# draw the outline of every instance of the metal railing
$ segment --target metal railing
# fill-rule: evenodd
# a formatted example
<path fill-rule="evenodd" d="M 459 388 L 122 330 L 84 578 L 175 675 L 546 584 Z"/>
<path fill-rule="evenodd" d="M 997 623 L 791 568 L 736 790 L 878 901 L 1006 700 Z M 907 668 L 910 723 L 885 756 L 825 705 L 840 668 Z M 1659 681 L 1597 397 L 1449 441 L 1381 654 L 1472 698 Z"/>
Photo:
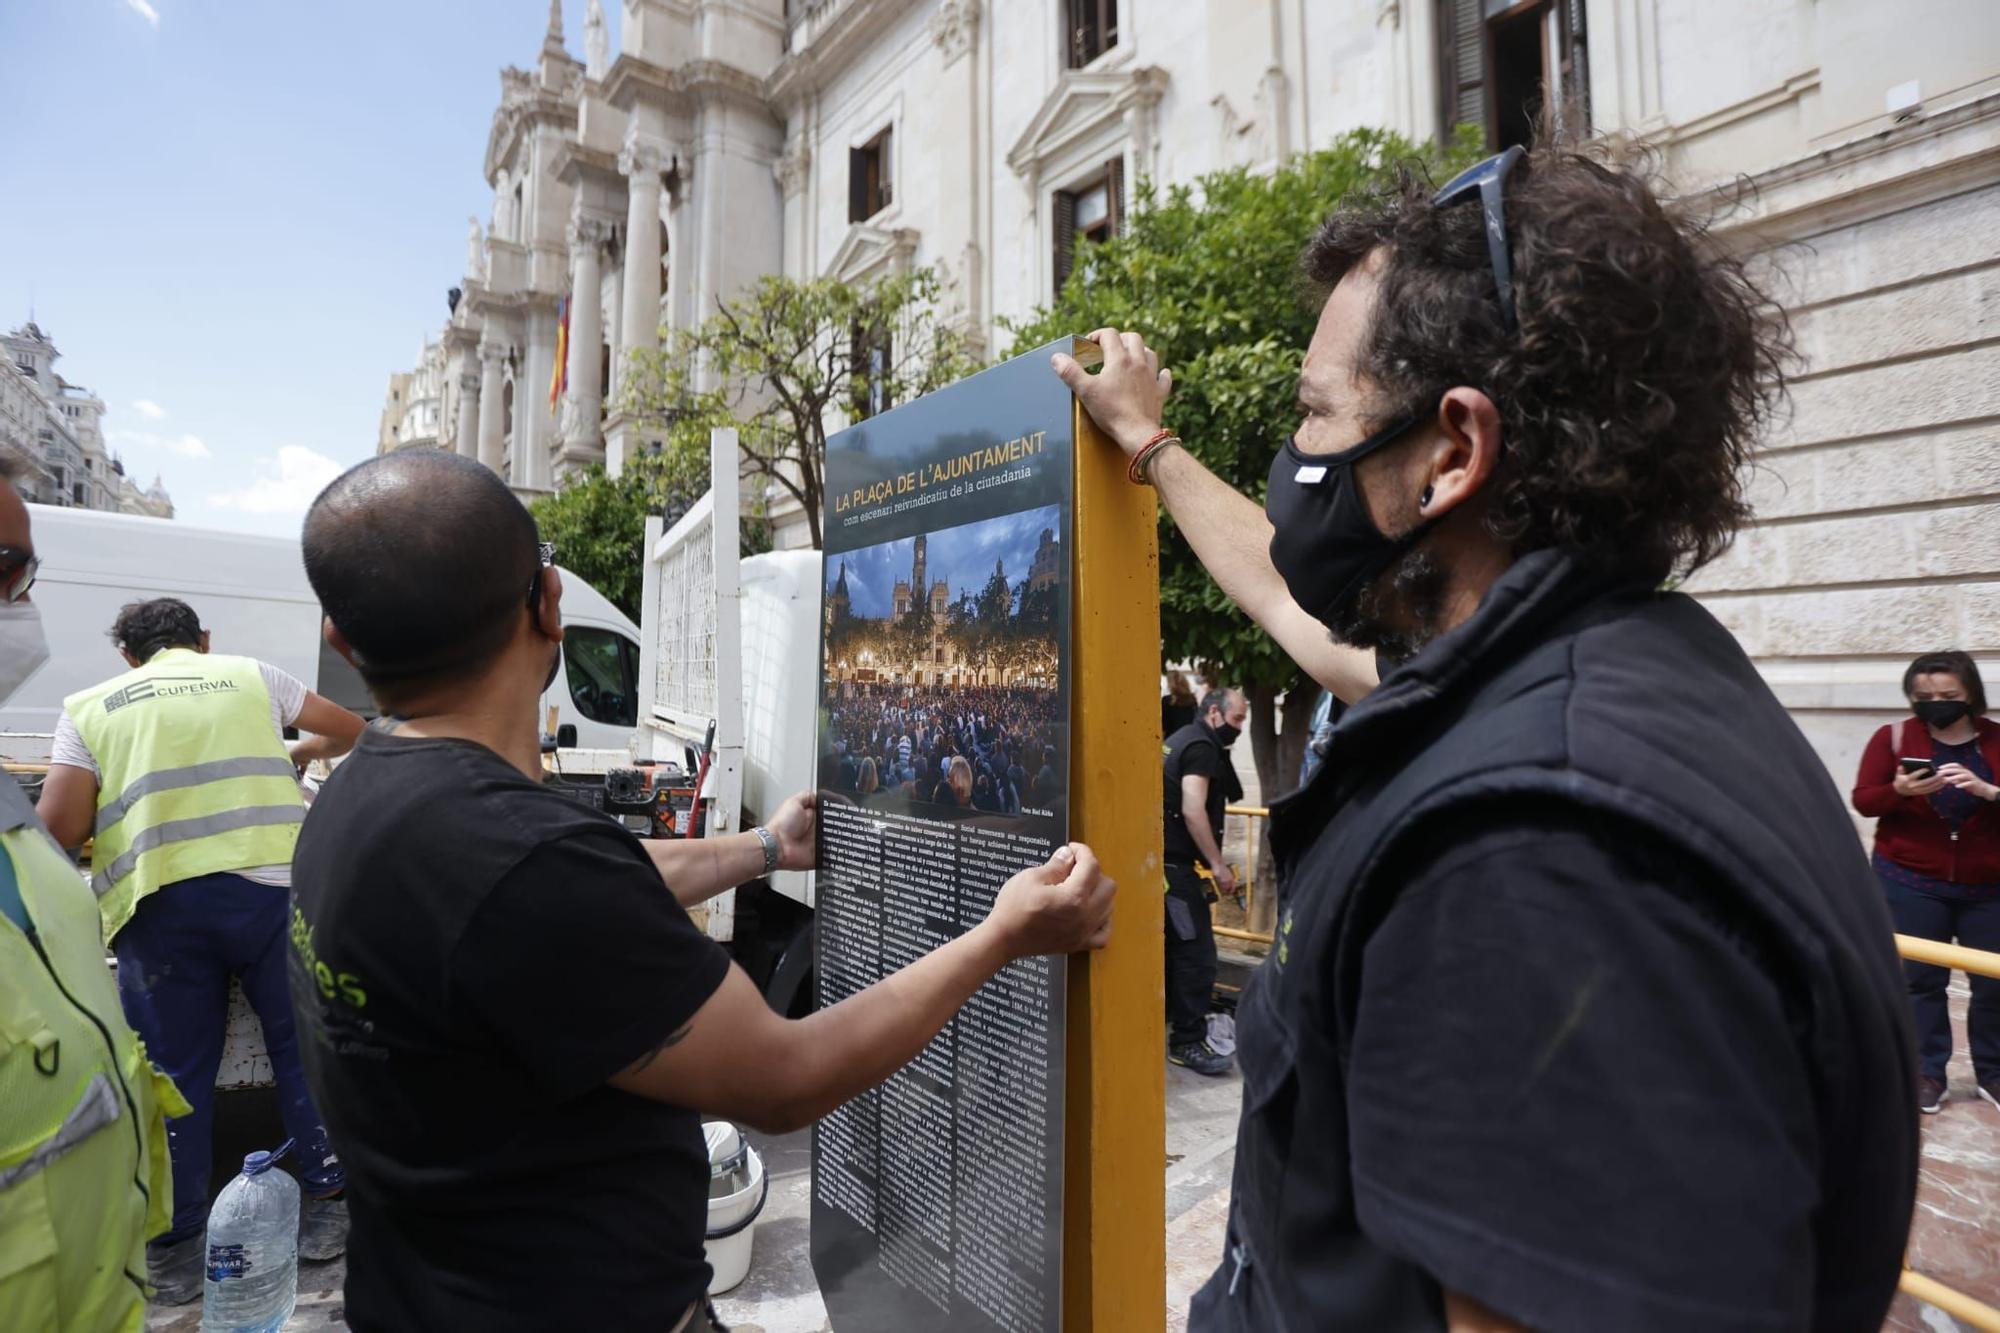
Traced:
<path fill-rule="evenodd" d="M 2000 1333 L 2000 1309 L 1905 1266 L 1901 1274 L 1898 1290 L 1914 1299 L 1933 1306 L 1983 1333 Z M 1899 934 L 1894 937 L 1898 951 L 1905 960 L 1941 966 L 1982 976 L 2000 978 L 2000 952 L 1986 951 Z M 1262 820 L 1269 817 L 1268 807 L 1233 805 L 1225 807 L 1225 816 L 1246 818 L 1245 862 L 1240 896 L 1247 923 L 1250 918 L 1256 891 L 1255 879 Z M 1271 933 L 1216 925 L 1212 928 L 1217 936 L 1269 945 L 1274 941 Z"/>
<path fill-rule="evenodd" d="M 1901 1275 L 1899 1290 L 1916 1300 L 1929 1304 L 1984 1333 L 2000 1333 L 2000 1309 L 1941 1283 L 1906 1266 Z M 2000 953 L 1898 934 L 1894 938 L 1900 955 L 1906 960 L 1946 967 L 1985 977 L 2000 978 Z"/>
<path fill-rule="evenodd" d="M 1245 817 L 1247 821 L 1244 866 L 1238 897 L 1243 910 L 1246 924 L 1251 920 L 1255 898 L 1255 880 L 1260 848 L 1260 820 L 1268 817 L 1268 807 L 1256 806 L 1230 805 L 1225 807 L 1225 819 L 1232 816 Z M 1273 944 L 1272 933 L 1213 924 L 1213 933 L 1222 937 L 1267 945 Z"/>

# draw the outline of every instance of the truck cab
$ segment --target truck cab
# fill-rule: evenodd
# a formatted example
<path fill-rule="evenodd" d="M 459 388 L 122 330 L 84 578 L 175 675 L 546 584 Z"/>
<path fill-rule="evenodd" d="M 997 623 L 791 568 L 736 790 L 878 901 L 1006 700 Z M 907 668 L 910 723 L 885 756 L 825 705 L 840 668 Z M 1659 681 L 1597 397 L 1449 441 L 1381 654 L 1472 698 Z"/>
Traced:
<path fill-rule="evenodd" d="M 644 562 L 639 640 L 632 724 L 608 743 L 593 744 L 584 728 L 563 736 L 550 762 L 551 776 L 639 831 L 679 837 L 735 834 L 766 819 L 789 795 L 816 787 L 822 560 L 817 550 L 779 551 L 740 557 L 735 433 L 721 430 L 711 445 L 711 489 L 669 528 L 659 516 L 647 520 L 638 554 Z M 800 1013 L 811 1004 L 814 878 L 810 872 L 780 871 L 700 904 L 690 913 L 705 932 L 729 949 L 779 1012 Z M 570 656 L 569 677 L 588 676 L 588 687 L 576 694 L 577 711 L 602 703 L 606 681 L 618 681 L 609 654 L 588 649 Z M 566 591 L 564 607 L 568 635 L 577 632 Z"/>

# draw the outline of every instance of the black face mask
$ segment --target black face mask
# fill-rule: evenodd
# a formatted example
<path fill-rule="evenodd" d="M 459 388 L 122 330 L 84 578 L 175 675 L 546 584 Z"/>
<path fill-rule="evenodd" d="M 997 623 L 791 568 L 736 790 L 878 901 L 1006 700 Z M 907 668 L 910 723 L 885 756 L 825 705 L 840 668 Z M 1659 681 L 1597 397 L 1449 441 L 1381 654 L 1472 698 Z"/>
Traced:
<path fill-rule="evenodd" d="M 1225 748 L 1230 748 L 1241 733 L 1241 728 L 1224 722 L 1211 728 L 1213 734 L 1220 745 Z"/>
<path fill-rule="evenodd" d="M 1970 703 L 1964 700 L 1929 700 L 1912 703 L 1912 709 L 1915 715 L 1929 727 L 1939 729 L 1950 727 L 1966 717 L 1970 711 Z"/>
<path fill-rule="evenodd" d="M 1353 447 L 1333 455 L 1311 455 L 1299 449 L 1295 440 L 1288 440 L 1271 462 L 1265 510 L 1274 530 L 1269 556 L 1295 601 L 1311 616 L 1328 625 L 1336 622 L 1374 578 L 1424 537 L 1438 520 L 1425 520 L 1401 537 L 1385 537 L 1369 515 L 1354 473 L 1354 463 L 1400 438 L 1419 422 L 1411 415 L 1397 421 Z"/>

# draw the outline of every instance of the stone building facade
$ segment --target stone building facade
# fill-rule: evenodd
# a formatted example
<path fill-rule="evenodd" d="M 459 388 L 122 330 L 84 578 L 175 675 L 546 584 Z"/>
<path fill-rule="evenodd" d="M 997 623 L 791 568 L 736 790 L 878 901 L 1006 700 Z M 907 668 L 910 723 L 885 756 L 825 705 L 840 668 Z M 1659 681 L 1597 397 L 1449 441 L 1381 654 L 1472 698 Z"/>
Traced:
<path fill-rule="evenodd" d="M 442 342 L 426 339 L 412 370 L 391 375 L 378 433 L 378 454 L 406 447 L 439 447 L 444 411 L 443 393 L 446 380 L 446 361 Z"/>
<path fill-rule="evenodd" d="M 54 368 L 62 353 L 33 319 L 0 337 L 0 446 L 22 460 L 28 470 L 21 489 L 29 502 L 171 518 L 173 505 L 158 475 L 150 487 L 142 488 L 126 475 L 123 462 L 107 448 L 102 427 L 106 404 L 87 388 L 69 382 Z"/>
<path fill-rule="evenodd" d="M 1718 228 L 1757 255 L 1793 312 L 1802 359 L 1790 415 L 1767 442 L 1755 482 L 1758 522 L 1733 553 L 1692 585 L 1754 655 L 1842 782 L 1873 721 L 1897 710 L 1900 665 L 1918 651 L 1953 644 L 2000 662 L 2000 134 L 2000 6 L 1981 0 L 1313 0 L 619 0 L 617 44 L 590 0 L 580 61 L 566 50 L 557 0 L 534 67 L 505 70 L 483 167 L 495 201 L 485 227 L 473 221 L 463 292 L 443 333 L 438 442 L 485 461 L 530 495 L 586 462 L 618 462 L 640 443 L 633 424 L 610 412 L 625 356 L 768 272 L 855 278 L 935 264 L 951 281 L 951 317 L 995 355 L 1007 349 L 1001 319 L 1025 314 L 1054 291 L 1080 241 L 1115 229 L 1136 180 L 1184 181 L 1221 164 L 1264 166 L 1366 124 L 1425 138 L 1470 120 L 1497 146 L 1523 137 L 1533 103 L 1570 101 L 1593 130 L 1629 133 L 1656 145 L 1677 191 L 1741 196 Z M 561 303 L 570 297 L 567 391 L 549 404 Z M 770 506 L 779 542 L 804 541 L 801 516 Z"/>

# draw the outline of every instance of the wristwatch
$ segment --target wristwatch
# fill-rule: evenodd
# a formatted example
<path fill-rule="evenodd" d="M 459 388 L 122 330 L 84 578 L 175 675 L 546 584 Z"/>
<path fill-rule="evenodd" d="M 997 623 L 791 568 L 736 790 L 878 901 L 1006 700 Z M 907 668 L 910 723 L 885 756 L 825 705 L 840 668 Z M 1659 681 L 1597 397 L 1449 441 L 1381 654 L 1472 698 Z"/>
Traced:
<path fill-rule="evenodd" d="M 778 868 L 780 857 L 780 845 L 775 835 L 765 826 L 755 826 L 751 831 L 762 844 L 764 860 L 763 873 L 768 875 Z"/>

